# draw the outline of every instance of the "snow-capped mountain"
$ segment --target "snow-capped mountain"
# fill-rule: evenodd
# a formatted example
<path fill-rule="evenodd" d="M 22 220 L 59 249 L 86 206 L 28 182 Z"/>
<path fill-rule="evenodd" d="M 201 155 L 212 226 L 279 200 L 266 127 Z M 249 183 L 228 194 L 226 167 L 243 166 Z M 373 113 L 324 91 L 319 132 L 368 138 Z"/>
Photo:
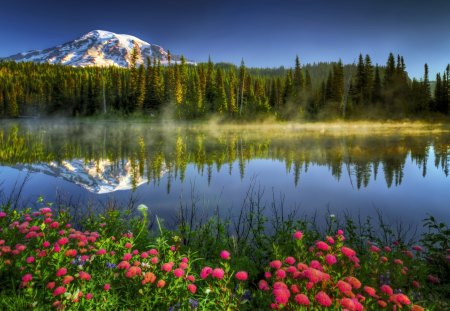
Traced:
<path fill-rule="evenodd" d="M 33 50 L 28 52 L 16 54 L 3 59 L 17 61 L 21 62 L 28 61 L 39 63 L 61 64 L 64 65 L 85 67 L 86 66 L 110 66 L 129 67 L 132 53 L 135 44 L 139 47 L 141 54 L 137 61 L 138 65 L 146 62 L 147 57 L 159 59 L 163 65 L 168 63 L 168 53 L 160 46 L 151 44 L 131 35 L 119 34 L 107 31 L 98 30 L 94 30 L 75 40 L 50 48 L 42 50 Z M 178 62 L 180 57 L 172 54 L 171 61 Z"/>
<path fill-rule="evenodd" d="M 145 171 L 142 176 L 133 169 L 130 161 L 125 162 L 121 166 L 108 160 L 90 161 L 86 162 L 81 159 L 64 160 L 60 163 L 53 162 L 47 163 L 36 163 L 29 165 L 16 165 L 12 167 L 21 170 L 25 170 L 32 173 L 41 173 L 66 180 L 67 181 L 78 185 L 93 193 L 100 194 L 109 193 L 120 190 L 130 190 L 136 188 L 141 185 L 148 182 Z M 166 169 L 164 165 L 159 177 L 161 177 L 166 173 Z"/>

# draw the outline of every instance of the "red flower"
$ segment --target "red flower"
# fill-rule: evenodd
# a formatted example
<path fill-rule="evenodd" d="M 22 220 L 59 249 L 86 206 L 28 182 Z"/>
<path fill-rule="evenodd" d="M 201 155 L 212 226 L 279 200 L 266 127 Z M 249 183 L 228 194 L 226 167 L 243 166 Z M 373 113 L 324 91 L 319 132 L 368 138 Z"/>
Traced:
<path fill-rule="evenodd" d="M 58 244 L 62 246 L 68 243 L 69 242 L 68 238 L 64 237 L 62 238 L 61 238 L 57 241 L 57 245 Z"/>
<path fill-rule="evenodd" d="M 90 274 L 87 273 L 83 271 L 82 270 L 79 274 L 79 278 L 82 280 L 84 280 L 89 281 L 91 278 Z"/>
<path fill-rule="evenodd" d="M 108 283 L 106 284 L 105 284 L 103 288 L 105 291 L 109 291 L 110 289 L 110 284 Z"/>
<path fill-rule="evenodd" d="M 164 287 L 166 282 L 163 280 L 159 280 L 157 283 L 157 287 L 159 288 L 163 288 Z"/>
<path fill-rule="evenodd" d="M 64 294 L 66 292 L 66 288 L 62 286 L 58 286 L 60 287 L 57 287 L 53 293 L 53 296 L 58 296 Z"/>
<path fill-rule="evenodd" d="M 141 275 L 142 271 L 141 268 L 134 266 L 130 267 L 126 272 L 125 275 L 127 278 L 131 278 L 137 275 Z"/>
<path fill-rule="evenodd" d="M 276 269 L 280 269 L 282 265 L 282 262 L 279 260 L 275 260 L 269 263 L 269 264 L 271 268 Z"/>
<path fill-rule="evenodd" d="M 341 280 L 339 280 L 336 285 L 340 292 L 344 294 L 352 291 L 352 286 L 348 283 Z"/>
<path fill-rule="evenodd" d="M 78 252 L 74 249 L 70 249 L 65 252 L 65 256 L 70 257 L 75 257 L 77 253 Z"/>
<path fill-rule="evenodd" d="M 226 250 L 222 250 L 220 253 L 220 257 L 225 260 L 229 260 L 230 258 L 230 253 Z"/>
<path fill-rule="evenodd" d="M 129 253 L 127 253 L 123 256 L 123 260 L 125 261 L 129 261 L 132 257 L 133 256 Z"/>
<path fill-rule="evenodd" d="M 294 298 L 297 304 L 307 306 L 311 305 L 310 304 L 309 298 L 306 295 L 302 294 L 297 294 Z"/>
<path fill-rule="evenodd" d="M 348 283 L 354 288 L 352 289 L 359 289 L 361 287 L 361 283 L 357 278 L 353 277 L 346 277 L 345 280 Z"/>
<path fill-rule="evenodd" d="M 374 288 L 367 286 L 366 287 L 365 285 L 364 290 L 368 295 L 372 297 L 376 297 L 377 296 L 376 294 L 376 290 Z"/>
<path fill-rule="evenodd" d="M 289 290 L 286 285 L 282 282 L 275 282 L 273 288 L 273 293 L 275 297 L 275 301 L 279 304 L 283 304 L 284 305 L 288 303 L 290 296 L 291 295 Z"/>
<path fill-rule="evenodd" d="M 130 263 L 127 261 L 124 261 L 120 262 L 117 266 L 118 269 L 125 269 L 125 270 L 129 268 L 130 267 Z"/>
<path fill-rule="evenodd" d="M 161 270 L 166 272 L 170 272 L 171 271 L 174 264 L 173 262 L 168 262 L 170 263 L 165 263 L 161 266 Z"/>
<path fill-rule="evenodd" d="M 197 289 L 196 285 L 192 284 L 188 284 L 187 287 L 188 290 L 193 294 L 195 294 Z"/>
<path fill-rule="evenodd" d="M 27 258 L 26 260 L 27 264 L 28 262 L 29 264 L 34 262 L 35 260 L 35 258 L 31 256 Z"/>
<path fill-rule="evenodd" d="M 397 302 L 401 303 L 399 304 L 407 305 L 411 304 L 411 302 L 409 298 L 405 295 L 400 293 L 401 294 L 397 294 L 396 298 Z"/>
<path fill-rule="evenodd" d="M 262 280 L 260 280 L 258 284 L 258 288 L 263 291 L 267 291 L 269 290 L 269 286 L 267 282 L 268 281 Z"/>
<path fill-rule="evenodd" d="M 130 249 L 132 248 L 132 244 L 128 242 L 125 244 L 125 248 Z"/>
<path fill-rule="evenodd" d="M 344 255 L 348 257 L 352 257 L 356 255 L 356 252 L 350 248 L 346 247 L 342 247 L 341 250 L 341 251 Z"/>
<path fill-rule="evenodd" d="M 279 279 L 284 279 L 286 276 L 286 272 L 284 270 L 280 269 L 278 269 L 275 273 L 276 278 Z"/>
<path fill-rule="evenodd" d="M 22 281 L 25 285 L 26 284 L 31 281 L 32 281 L 32 277 L 33 278 L 31 274 L 27 274 L 22 277 Z"/>
<path fill-rule="evenodd" d="M 184 274 L 184 270 L 180 268 L 178 268 L 174 270 L 173 273 L 176 278 L 179 278 L 183 276 Z"/>
<path fill-rule="evenodd" d="M 204 269 L 203 267 L 200 273 L 200 277 L 203 279 L 206 279 L 212 272 L 213 271 L 212 268 L 208 267 L 204 267 Z"/>
<path fill-rule="evenodd" d="M 342 307 L 347 309 L 350 310 L 355 310 L 355 305 L 352 299 L 346 298 L 342 298 L 340 302 L 340 303 Z"/>
<path fill-rule="evenodd" d="M 92 299 L 93 295 L 92 293 L 90 293 L 86 294 L 86 298 L 85 296 L 86 300 L 88 300 Z"/>
<path fill-rule="evenodd" d="M 53 289 L 55 287 L 56 283 L 54 282 L 49 282 L 46 286 L 47 289 Z"/>
<path fill-rule="evenodd" d="M 212 276 L 213 278 L 222 279 L 224 276 L 224 270 L 220 268 L 215 268 L 212 272 Z"/>
<path fill-rule="evenodd" d="M 316 243 L 317 248 L 322 251 L 328 251 L 330 247 L 329 246 L 329 245 L 322 241 L 320 241 Z"/>
<path fill-rule="evenodd" d="M 64 276 L 67 272 L 67 269 L 65 268 L 61 268 L 57 270 L 56 275 L 58 277 Z"/>
<path fill-rule="evenodd" d="M 331 306 L 332 302 L 331 298 L 325 293 L 326 292 L 321 291 L 315 296 L 315 300 L 322 306 L 328 307 Z"/>
<path fill-rule="evenodd" d="M 382 285 L 380 288 L 381 291 L 386 294 L 390 296 L 391 294 L 392 296 L 393 292 L 392 288 L 388 285 Z"/>
<path fill-rule="evenodd" d="M 301 231 L 297 231 L 293 234 L 293 238 L 297 240 L 301 240 L 303 236 L 303 233 Z"/>
<path fill-rule="evenodd" d="M 337 261 L 336 257 L 335 256 L 331 254 L 327 254 L 325 258 L 326 263 L 331 266 L 332 265 L 336 263 Z"/>
<path fill-rule="evenodd" d="M 248 273 L 245 271 L 241 271 L 237 272 L 235 276 L 236 278 L 237 279 L 241 281 L 246 281 L 248 278 Z"/>

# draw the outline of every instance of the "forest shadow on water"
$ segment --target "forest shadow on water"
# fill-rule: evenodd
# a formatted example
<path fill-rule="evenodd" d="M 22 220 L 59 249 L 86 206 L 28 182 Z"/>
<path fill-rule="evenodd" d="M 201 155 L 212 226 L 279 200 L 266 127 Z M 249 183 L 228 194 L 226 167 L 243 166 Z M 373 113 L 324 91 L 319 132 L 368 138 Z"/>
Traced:
<path fill-rule="evenodd" d="M 400 224 L 421 231 L 420 222 L 430 213 L 448 224 L 450 218 L 448 207 L 450 182 L 448 177 L 449 171 L 450 138 L 448 126 L 422 123 L 268 123 L 243 125 L 231 124 L 223 125 L 214 121 L 182 124 L 168 121 L 161 123 L 114 121 L 29 120 L 25 121 L 3 121 L 0 130 L 0 185 L 3 201 L 15 201 L 19 206 L 32 205 L 40 195 L 47 201 L 72 208 L 78 213 L 108 208 L 131 209 L 142 203 L 148 205 L 153 214 L 161 216 L 170 228 L 187 220 L 203 223 L 213 216 L 228 219 L 231 224 L 255 212 L 254 207 L 262 217 L 273 220 L 280 216 L 310 219 L 317 218 L 318 224 L 325 227 L 330 215 L 350 216 L 361 219 L 382 217 L 393 225 Z"/>

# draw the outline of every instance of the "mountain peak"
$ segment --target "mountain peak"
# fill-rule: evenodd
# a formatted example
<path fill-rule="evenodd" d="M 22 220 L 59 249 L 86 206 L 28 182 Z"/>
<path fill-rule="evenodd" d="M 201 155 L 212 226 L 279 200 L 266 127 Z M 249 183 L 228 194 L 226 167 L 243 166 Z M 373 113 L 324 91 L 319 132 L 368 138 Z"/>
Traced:
<path fill-rule="evenodd" d="M 79 67 L 96 66 L 107 66 L 130 67 L 131 55 L 133 49 L 136 44 L 140 48 L 141 54 L 137 61 L 137 65 L 144 64 L 147 57 L 160 60 L 162 64 L 168 63 L 168 53 L 160 46 L 146 42 L 134 36 L 125 34 L 117 34 L 109 31 L 101 30 L 93 30 L 79 38 L 54 47 L 39 51 L 35 50 L 23 53 L 16 54 L 5 58 L 6 60 L 23 61 L 29 61 L 39 63 L 59 64 Z M 172 61 L 177 62 L 180 58 L 176 55 L 172 57 Z"/>

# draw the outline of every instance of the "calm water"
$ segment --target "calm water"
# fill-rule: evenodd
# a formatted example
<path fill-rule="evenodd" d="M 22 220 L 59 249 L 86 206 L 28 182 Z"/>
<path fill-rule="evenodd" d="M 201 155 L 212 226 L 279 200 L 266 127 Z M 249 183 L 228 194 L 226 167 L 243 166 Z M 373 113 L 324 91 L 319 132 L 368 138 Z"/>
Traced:
<path fill-rule="evenodd" d="M 0 124 L 0 187 L 3 200 L 18 194 L 17 185 L 29 176 L 21 194 L 21 202 L 32 204 L 40 194 L 48 201 L 62 201 L 68 204 L 100 204 L 113 200 L 124 204 L 131 199 L 135 202 L 147 204 L 152 212 L 165 218 L 169 223 L 175 221 L 180 205 L 190 205 L 195 202 L 199 214 L 206 218 L 218 210 L 222 216 L 236 216 L 248 194 L 255 199 L 259 197 L 268 217 L 273 213 L 272 202 L 283 206 L 286 213 L 295 210 L 298 216 L 315 214 L 322 215 L 349 213 L 353 215 L 376 216 L 378 210 L 390 223 L 399 222 L 416 225 L 429 213 L 445 223 L 450 223 L 450 181 L 449 175 L 450 134 L 447 130 L 439 131 L 420 126 L 409 128 L 392 126 L 370 127 L 359 125 L 342 128 L 335 126 L 323 127 L 319 125 L 313 128 L 292 126 L 212 127 L 176 126 L 109 122 L 39 121 L 14 122 L 2 120 Z"/>

